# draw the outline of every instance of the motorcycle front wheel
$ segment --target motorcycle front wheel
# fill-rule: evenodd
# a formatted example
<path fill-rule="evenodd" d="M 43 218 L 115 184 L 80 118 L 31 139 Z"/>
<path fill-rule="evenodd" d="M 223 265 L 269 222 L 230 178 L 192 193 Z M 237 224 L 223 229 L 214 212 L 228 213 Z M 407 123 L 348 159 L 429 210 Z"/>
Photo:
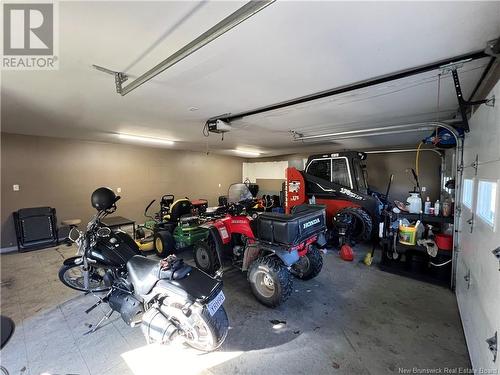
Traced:
<path fill-rule="evenodd" d="M 59 271 L 59 278 L 62 283 L 68 287 L 76 290 L 85 292 L 89 291 L 98 292 L 102 292 L 110 289 L 106 286 L 104 282 L 104 275 L 107 269 L 100 267 L 89 267 L 88 273 L 89 279 L 89 288 L 85 288 L 85 272 L 83 269 L 83 265 L 73 264 L 69 265 L 63 265 Z"/>

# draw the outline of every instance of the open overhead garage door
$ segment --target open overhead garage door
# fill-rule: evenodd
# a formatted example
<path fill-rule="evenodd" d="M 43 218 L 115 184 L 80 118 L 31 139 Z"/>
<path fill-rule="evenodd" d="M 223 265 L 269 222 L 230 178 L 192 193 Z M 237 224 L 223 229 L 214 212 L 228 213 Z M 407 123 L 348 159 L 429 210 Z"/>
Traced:
<path fill-rule="evenodd" d="M 500 107 L 497 103 L 494 107 L 482 106 L 471 118 L 471 134 L 465 139 L 464 154 L 464 181 L 463 198 L 459 239 L 456 285 L 456 293 L 472 364 L 475 369 L 495 369 L 500 372 L 500 359 L 498 351 L 498 336 L 500 332 L 500 228 L 499 198 L 500 188 Z M 500 83 L 497 83 L 490 95 L 500 98 Z"/>

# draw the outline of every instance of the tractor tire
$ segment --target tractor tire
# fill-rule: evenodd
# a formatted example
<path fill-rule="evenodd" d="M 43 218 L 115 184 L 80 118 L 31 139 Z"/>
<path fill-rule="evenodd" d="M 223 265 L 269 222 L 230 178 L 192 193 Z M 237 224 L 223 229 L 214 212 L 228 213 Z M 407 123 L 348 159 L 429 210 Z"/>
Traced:
<path fill-rule="evenodd" d="M 371 237 L 373 229 L 373 221 L 371 217 L 364 209 L 357 207 L 348 207 L 341 210 L 335 215 L 334 220 L 334 228 L 337 222 L 347 217 L 351 222 L 347 231 L 346 235 L 349 239 L 358 242 L 368 241 Z"/>
<path fill-rule="evenodd" d="M 167 231 L 159 231 L 154 234 L 153 243 L 154 241 L 154 248 L 157 255 L 162 258 L 174 253 L 175 247 L 175 241 L 171 233 Z"/>
<path fill-rule="evenodd" d="M 209 275 L 214 276 L 220 267 L 220 263 L 216 248 L 215 242 L 209 237 L 207 241 L 200 241 L 193 245 L 193 257 L 195 261 L 197 267 Z"/>
<path fill-rule="evenodd" d="M 280 259 L 274 256 L 269 257 L 258 257 L 250 266 L 248 273 L 248 280 L 250 284 L 252 292 L 259 302 L 269 307 L 277 307 L 288 299 L 292 292 L 293 288 L 293 283 L 292 276 L 290 272 Z"/>
<path fill-rule="evenodd" d="M 315 245 L 311 245 L 307 252 L 305 256 L 301 257 L 299 261 L 292 266 L 294 273 L 296 277 L 302 280 L 309 280 L 315 277 L 319 274 L 321 270 L 323 265 L 323 261 L 321 253 Z"/>

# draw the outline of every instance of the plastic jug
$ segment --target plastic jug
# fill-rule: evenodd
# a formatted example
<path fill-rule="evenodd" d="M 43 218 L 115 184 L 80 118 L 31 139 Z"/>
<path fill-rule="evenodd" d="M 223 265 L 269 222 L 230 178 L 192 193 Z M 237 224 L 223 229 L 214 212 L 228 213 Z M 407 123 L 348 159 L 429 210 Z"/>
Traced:
<path fill-rule="evenodd" d="M 407 198 L 408 208 L 409 212 L 412 213 L 420 213 L 422 208 L 422 201 L 419 195 L 419 193 L 415 192 L 410 192 L 410 197 Z"/>
<path fill-rule="evenodd" d="M 424 204 L 424 214 L 430 214 L 430 209 L 432 204 L 429 197 L 428 195 Z"/>

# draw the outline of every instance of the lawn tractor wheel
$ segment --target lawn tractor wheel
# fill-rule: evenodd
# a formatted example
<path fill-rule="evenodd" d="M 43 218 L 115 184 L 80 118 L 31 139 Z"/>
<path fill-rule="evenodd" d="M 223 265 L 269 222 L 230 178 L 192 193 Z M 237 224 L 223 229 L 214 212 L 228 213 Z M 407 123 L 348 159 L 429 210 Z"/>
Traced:
<path fill-rule="evenodd" d="M 252 292 L 257 299 L 263 304 L 270 307 L 276 307 L 286 301 L 292 292 L 293 286 L 292 276 L 290 272 L 280 259 L 274 256 L 270 257 L 259 257 L 251 264 L 248 273 L 248 278 Z"/>
<path fill-rule="evenodd" d="M 371 237 L 373 226 L 373 222 L 371 217 L 364 209 L 357 207 L 348 207 L 339 211 L 334 218 L 334 226 L 338 231 L 341 226 L 345 231 L 345 237 L 349 240 L 353 240 L 357 242 L 368 241 Z"/>
<path fill-rule="evenodd" d="M 210 238 L 208 238 L 208 241 L 200 241 L 193 245 L 193 257 L 195 261 L 197 267 L 208 274 L 213 276 L 220 267 L 219 257 L 218 256 L 215 242 Z"/>
<path fill-rule="evenodd" d="M 323 265 L 323 261 L 322 256 L 319 250 L 315 245 L 311 245 L 308 250 L 305 256 L 301 257 L 292 267 L 295 272 L 295 276 L 303 280 L 309 280 L 315 277 L 319 274 L 321 270 Z"/>
<path fill-rule="evenodd" d="M 154 247 L 157 255 L 162 258 L 174 253 L 175 247 L 175 241 L 171 233 L 167 231 L 159 231 L 154 234 Z"/>

